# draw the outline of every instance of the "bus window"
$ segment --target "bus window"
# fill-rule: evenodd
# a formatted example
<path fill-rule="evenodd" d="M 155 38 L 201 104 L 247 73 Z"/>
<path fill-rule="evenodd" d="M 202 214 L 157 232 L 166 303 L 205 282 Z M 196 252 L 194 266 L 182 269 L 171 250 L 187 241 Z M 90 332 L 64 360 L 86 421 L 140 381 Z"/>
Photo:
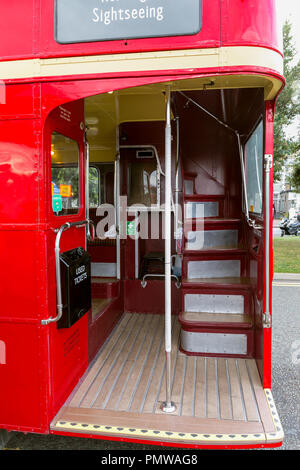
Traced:
<path fill-rule="evenodd" d="M 89 206 L 92 208 L 97 208 L 100 204 L 99 190 L 100 186 L 100 173 L 99 169 L 93 166 L 90 166 L 89 171 Z"/>
<path fill-rule="evenodd" d="M 246 172 L 247 194 L 249 212 L 261 215 L 262 213 L 262 203 L 263 173 L 263 122 L 262 120 L 246 143 L 245 148 L 245 166 Z"/>
<path fill-rule="evenodd" d="M 150 162 L 146 162 L 135 162 L 129 166 L 129 184 L 128 205 L 137 204 L 142 204 L 148 207 L 157 204 L 157 166 L 156 161 Z"/>
<path fill-rule="evenodd" d="M 80 153 L 78 144 L 76 141 L 56 132 L 53 132 L 51 138 L 51 183 L 52 205 L 53 214 L 54 213 L 59 216 L 70 214 L 75 214 L 79 212 L 80 204 L 80 175 L 80 165 L 79 161 Z"/>

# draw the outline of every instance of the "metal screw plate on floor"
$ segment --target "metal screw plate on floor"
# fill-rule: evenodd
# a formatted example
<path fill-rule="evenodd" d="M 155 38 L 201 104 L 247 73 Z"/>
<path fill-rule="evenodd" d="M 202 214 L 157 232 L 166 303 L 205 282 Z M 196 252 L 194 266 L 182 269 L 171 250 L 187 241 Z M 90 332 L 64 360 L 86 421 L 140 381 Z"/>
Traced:
<path fill-rule="evenodd" d="M 166 403 L 168 402 L 163 402 L 161 406 L 161 410 L 166 413 L 172 413 L 176 411 L 176 406 L 174 402 Z"/>

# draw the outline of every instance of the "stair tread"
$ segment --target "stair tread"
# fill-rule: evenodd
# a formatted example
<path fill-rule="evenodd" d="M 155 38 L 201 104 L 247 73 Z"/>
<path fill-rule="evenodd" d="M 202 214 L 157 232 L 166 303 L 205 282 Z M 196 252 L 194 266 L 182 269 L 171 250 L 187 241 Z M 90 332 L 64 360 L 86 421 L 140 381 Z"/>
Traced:
<path fill-rule="evenodd" d="M 186 231 L 198 232 L 207 231 L 214 231 L 216 226 L 225 226 L 220 228 L 220 230 L 231 230 L 238 231 L 239 227 L 238 226 L 241 221 L 240 219 L 218 218 L 213 217 L 209 218 L 206 217 L 202 219 L 200 218 L 186 219 L 185 222 L 185 227 Z M 206 227 L 209 226 L 209 228 Z"/>
<path fill-rule="evenodd" d="M 186 177 L 195 178 L 199 175 L 195 172 L 184 171 L 184 176 Z"/>
<path fill-rule="evenodd" d="M 196 326 L 198 324 L 225 324 L 228 326 L 232 324 L 240 326 L 251 327 L 252 325 L 252 320 L 250 316 L 242 313 L 241 314 L 225 313 L 198 312 L 197 312 L 181 312 L 180 317 L 180 321 Z"/>
<path fill-rule="evenodd" d="M 189 249 L 185 247 L 183 251 L 188 255 L 191 256 L 199 254 L 199 255 L 208 254 L 213 254 L 223 252 L 234 254 L 243 254 L 247 253 L 247 249 L 240 247 L 233 247 L 219 246 L 221 247 L 206 248 L 200 249 L 202 250 L 196 249 Z"/>
<path fill-rule="evenodd" d="M 190 218 L 184 217 L 185 234 L 188 231 L 198 231 L 205 230 L 203 231 L 216 230 L 239 230 L 241 225 L 241 219 L 235 218 L 228 218 L 213 216 L 214 217 L 194 218 Z"/>
<path fill-rule="evenodd" d="M 182 287 L 195 287 L 199 286 L 203 287 L 203 285 L 209 285 L 209 287 L 214 286 L 220 286 L 236 288 L 250 288 L 252 285 L 251 278 L 241 277 L 223 277 L 218 278 L 200 278 L 186 279 L 186 278 L 182 280 Z"/>
<path fill-rule="evenodd" d="M 97 277 L 93 276 L 91 279 L 91 282 L 94 283 L 104 284 L 115 283 L 119 282 L 120 281 L 116 278 L 107 278 Z"/>
<path fill-rule="evenodd" d="M 185 195 L 185 200 L 191 200 L 191 201 L 200 199 L 204 201 L 209 201 L 207 202 L 222 200 L 225 198 L 225 195 L 215 195 L 201 194 L 195 193 L 191 195 Z"/>
<path fill-rule="evenodd" d="M 187 226 L 197 224 L 197 219 L 199 222 L 199 224 L 203 224 L 203 220 L 205 224 L 214 224 L 218 225 L 225 224 L 237 224 L 241 223 L 241 219 L 237 218 L 219 217 L 205 217 L 203 218 L 190 218 L 185 220 L 185 225 Z"/>

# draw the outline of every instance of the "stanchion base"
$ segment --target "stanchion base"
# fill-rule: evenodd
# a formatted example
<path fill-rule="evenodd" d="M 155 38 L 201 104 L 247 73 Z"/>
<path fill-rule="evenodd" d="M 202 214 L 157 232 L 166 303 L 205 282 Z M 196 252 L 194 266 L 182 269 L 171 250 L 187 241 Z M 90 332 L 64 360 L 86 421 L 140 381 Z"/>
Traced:
<path fill-rule="evenodd" d="M 161 408 L 162 411 L 166 413 L 174 413 L 172 412 L 176 411 L 176 406 L 174 402 L 166 403 L 168 402 L 163 402 L 160 408 Z"/>

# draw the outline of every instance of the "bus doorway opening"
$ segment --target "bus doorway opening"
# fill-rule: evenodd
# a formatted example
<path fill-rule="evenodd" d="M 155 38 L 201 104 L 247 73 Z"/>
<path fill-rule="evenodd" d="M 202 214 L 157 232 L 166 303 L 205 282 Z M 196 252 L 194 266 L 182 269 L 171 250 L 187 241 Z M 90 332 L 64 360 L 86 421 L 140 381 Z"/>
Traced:
<path fill-rule="evenodd" d="M 63 352 L 62 344 L 81 336 L 62 372 L 59 354 L 52 355 L 54 388 L 52 432 L 116 437 L 177 445 L 210 446 L 217 443 L 225 446 L 274 445 L 282 439 L 281 427 L 277 427 L 270 411 L 273 404 L 271 391 L 263 387 L 266 366 L 264 359 L 264 295 L 266 191 L 267 181 L 265 167 L 266 106 L 263 87 L 235 86 L 234 80 L 225 89 L 220 78 L 210 81 L 210 90 L 202 79 L 145 86 L 88 97 L 80 102 L 64 104 L 65 114 L 75 109 L 80 131 L 77 136 L 55 123 L 63 118 L 51 115 L 47 131 L 50 155 L 53 217 L 57 224 L 77 215 L 83 206 L 87 217 L 95 225 L 95 237 L 87 236 L 88 230 L 73 228 L 65 234 L 62 251 L 84 245 L 91 261 L 91 310 L 69 329 L 53 330 L 52 345 Z M 171 311 L 169 362 L 166 353 L 166 307 Z M 71 393 L 61 393 L 62 383 L 74 383 Z M 60 188 L 61 206 L 55 206 L 55 186 Z M 167 271 L 166 237 L 169 242 L 171 262 Z M 169 271 L 170 297 L 166 302 L 166 275 Z M 169 392 L 173 409 L 163 409 Z M 166 124 L 168 104 L 170 113 L 170 134 Z M 54 295 L 53 275 L 49 291 Z M 75 151 L 71 134 L 77 142 Z M 167 202 L 168 187 L 171 197 Z"/>

